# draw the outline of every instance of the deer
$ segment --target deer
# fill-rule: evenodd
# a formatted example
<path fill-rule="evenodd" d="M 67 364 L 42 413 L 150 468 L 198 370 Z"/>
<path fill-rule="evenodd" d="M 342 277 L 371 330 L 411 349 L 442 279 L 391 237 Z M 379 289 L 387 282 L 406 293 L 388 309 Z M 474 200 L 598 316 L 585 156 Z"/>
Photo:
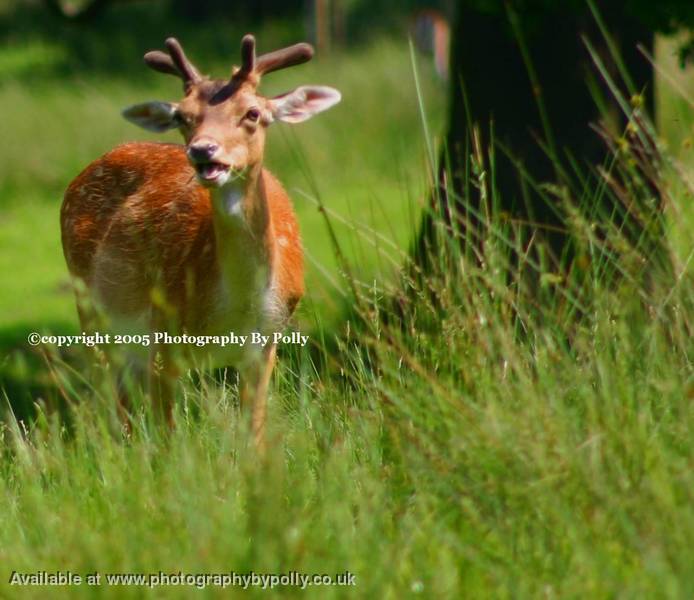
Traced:
<path fill-rule="evenodd" d="M 257 56 L 255 37 L 248 33 L 241 41 L 241 66 L 234 66 L 228 79 L 214 79 L 200 74 L 175 38 L 165 40 L 168 53 L 156 50 L 144 54 L 145 64 L 156 71 L 182 79 L 184 97 L 178 102 L 150 101 L 127 107 L 121 114 L 133 124 L 156 133 L 178 128 L 185 144 L 134 142 L 121 144 L 87 166 L 66 188 L 60 214 L 62 246 L 70 277 L 75 282 L 79 319 L 84 329 L 94 325 L 96 308 L 114 330 L 155 332 L 166 329 L 193 334 L 279 332 L 286 326 L 304 293 L 303 252 L 297 218 L 287 192 L 263 163 L 267 127 L 275 121 L 299 123 L 339 103 L 342 94 L 331 87 L 307 85 L 275 97 L 264 97 L 257 92 L 261 77 L 271 72 L 307 62 L 315 54 L 311 45 L 302 43 Z M 256 445 L 263 446 L 268 388 L 276 357 L 276 344 L 194 348 L 190 360 L 201 354 L 211 367 L 235 367 L 239 376 L 239 395 L 242 414 L 247 415 Z M 170 426 L 174 426 L 172 389 L 180 372 L 165 346 L 151 343 L 146 357 L 134 359 L 140 371 L 148 374 L 150 400 Z M 119 404 L 127 412 L 127 399 L 120 395 Z"/>

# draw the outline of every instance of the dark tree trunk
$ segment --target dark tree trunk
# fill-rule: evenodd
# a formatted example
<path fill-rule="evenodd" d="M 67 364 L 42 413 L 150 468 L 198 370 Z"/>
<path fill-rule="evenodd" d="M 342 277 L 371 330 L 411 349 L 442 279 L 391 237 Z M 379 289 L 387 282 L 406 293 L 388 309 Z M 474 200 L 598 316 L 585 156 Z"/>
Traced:
<path fill-rule="evenodd" d="M 448 187 L 454 194 L 437 193 L 432 196 L 432 206 L 449 221 L 457 219 L 459 226 L 477 224 L 474 216 L 465 213 L 463 198 L 474 210 L 484 214 L 483 198 L 475 186 L 466 185 L 466 172 L 472 147 L 471 124 L 477 125 L 483 147 L 489 147 L 491 130 L 496 141 L 494 175 L 500 210 L 519 220 L 535 223 L 553 226 L 560 225 L 558 217 L 546 201 L 525 182 L 505 152 L 521 162 L 530 177 L 539 182 L 557 182 L 556 159 L 570 171 L 567 149 L 582 169 L 602 163 L 606 156 L 606 146 L 590 125 L 604 118 L 591 94 L 587 78 L 592 76 L 604 98 L 614 107 L 614 100 L 597 73 L 581 36 L 585 35 L 610 69 L 612 75 L 621 82 L 605 40 L 587 7 L 582 13 L 562 8 L 540 14 L 516 14 L 516 27 L 508 11 L 491 15 L 472 10 L 460 4 L 452 30 L 450 115 L 447 139 Z M 652 49 L 654 35 L 623 11 L 620 2 L 610 2 L 610 7 L 600 9 L 606 28 L 615 42 L 637 90 L 645 90 L 645 107 L 652 114 L 654 77 L 650 65 L 637 49 L 637 43 Z M 425 248 L 433 243 L 431 214 L 424 218 L 417 245 L 420 260 Z M 565 240 L 561 234 L 548 234 L 553 248 L 560 252 Z M 620 120 L 618 108 L 611 108 L 611 112 L 616 121 Z M 546 115 L 544 121 L 537 100 L 543 104 Z M 526 59 L 531 63 L 535 75 L 530 76 Z"/>

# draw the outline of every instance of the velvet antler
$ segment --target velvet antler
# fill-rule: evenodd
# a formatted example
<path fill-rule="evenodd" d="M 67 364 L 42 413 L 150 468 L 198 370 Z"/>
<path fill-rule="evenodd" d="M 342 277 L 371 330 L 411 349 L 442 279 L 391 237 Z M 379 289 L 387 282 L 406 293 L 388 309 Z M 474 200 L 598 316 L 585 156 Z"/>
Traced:
<path fill-rule="evenodd" d="M 235 78 L 247 77 L 252 73 L 260 76 L 267 73 L 303 63 L 309 61 L 314 55 L 313 47 L 306 43 L 300 43 L 262 55 L 256 58 L 255 51 L 255 39 L 253 35 L 247 33 L 242 40 L 241 47 L 242 67 L 234 74 Z"/>
<path fill-rule="evenodd" d="M 161 51 L 151 51 L 145 54 L 144 59 L 146 64 L 150 67 L 160 72 L 177 76 L 183 80 L 184 88 L 188 89 L 190 85 L 196 83 L 201 80 L 201 76 L 196 68 L 187 58 L 180 44 L 177 39 L 171 37 L 166 40 L 165 43 L 169 53 L 168 55 Z"/>
<path fill-rule="evenodd" d="M 258 76 L 309 61 L 314 56 L 314 49 L 310 44 L 300 43 L 256 57 L 255 49 L 256 43 L 253 35 L 248 34 L 243 37 L 241 44 L 241 67 L 234 74 L 232 79 L 237 81 L 248 78 L 252 75 Z M 168 54 L 158 50 L 147 52 L 144 57 L 145 62 L 150 68 L 163 73 L 177 76 L 183 79 L 185 90 L 202 79 L 197 69 L 187 58 L 179 42 L 174 38 L 169 38 L 165 42 L 168 50 Z"/>

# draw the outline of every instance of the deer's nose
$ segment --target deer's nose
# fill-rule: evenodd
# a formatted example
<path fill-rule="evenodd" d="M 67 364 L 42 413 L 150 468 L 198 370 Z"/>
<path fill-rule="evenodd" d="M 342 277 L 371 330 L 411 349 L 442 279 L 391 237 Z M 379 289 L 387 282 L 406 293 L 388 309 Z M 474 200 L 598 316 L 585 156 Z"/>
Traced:
<path fill-rule="evenodd" d="M 208 140 L 201 140 L 193 143 L 189 146 L 187 151 L 189 159 L 195 162 L 201 162 L 210 161 L 219 149 L 219 145 L 212 141 Z"/>

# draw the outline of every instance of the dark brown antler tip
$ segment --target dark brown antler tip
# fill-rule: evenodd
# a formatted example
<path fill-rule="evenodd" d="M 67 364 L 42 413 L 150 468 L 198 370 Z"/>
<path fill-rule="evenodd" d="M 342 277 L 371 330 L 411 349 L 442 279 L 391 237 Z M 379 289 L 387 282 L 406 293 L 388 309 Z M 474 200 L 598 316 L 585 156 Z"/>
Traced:
<path fill-rule="evenodd" d="M 297 63 L 299 64 L 305 62 L 307 62 L 313 58 L 315 51 L 312 45 L 307 43 L 300 43 L 296 44 L 297 58 Z"/>
<path fill-rule="evenodd" d="M 183 50 L 181 45 L 175 37 L 169 37 L 164 41 L 173 62 L 183 78 L 186 84 L 193 83 L 199 81 L 201 77 L 197 70 L 187 58 Z"/>
<path fill-rule="evenodd" d="M 165 40 L 165 44 L 169 51 L 175 50 L 180 51 L 182 51 L 182 48 L 180 44 L 177 39 L 178 38 L 173 37 L 169 37 Z"/>
<path fill-rule="evenodd" d="M 242 62 L 241 71 L 247 74 L 252 72 L 255 68 L 256 57 L 255 56 L 255 48 L 256 44 L 254 36 L 251 34 L 247 34 L 242 38 L 241 47 L 241 54 Z"/>
<path fill-rule="evenodd" d="M 310 60 L 314 55 L 314 49 L 309 43 L 297 43 L 295 45 L 268 53 L 257 58 L 255 71 L 259 74 L 263 74 L 304 63 Z"/>
<path fill-rule="evenodd" d="M 180 75 L 170 56 L 160 51 L 148 51 L 144 56 L 144 60 L 145 64 L 156 71 L 177 76 Z"/>

